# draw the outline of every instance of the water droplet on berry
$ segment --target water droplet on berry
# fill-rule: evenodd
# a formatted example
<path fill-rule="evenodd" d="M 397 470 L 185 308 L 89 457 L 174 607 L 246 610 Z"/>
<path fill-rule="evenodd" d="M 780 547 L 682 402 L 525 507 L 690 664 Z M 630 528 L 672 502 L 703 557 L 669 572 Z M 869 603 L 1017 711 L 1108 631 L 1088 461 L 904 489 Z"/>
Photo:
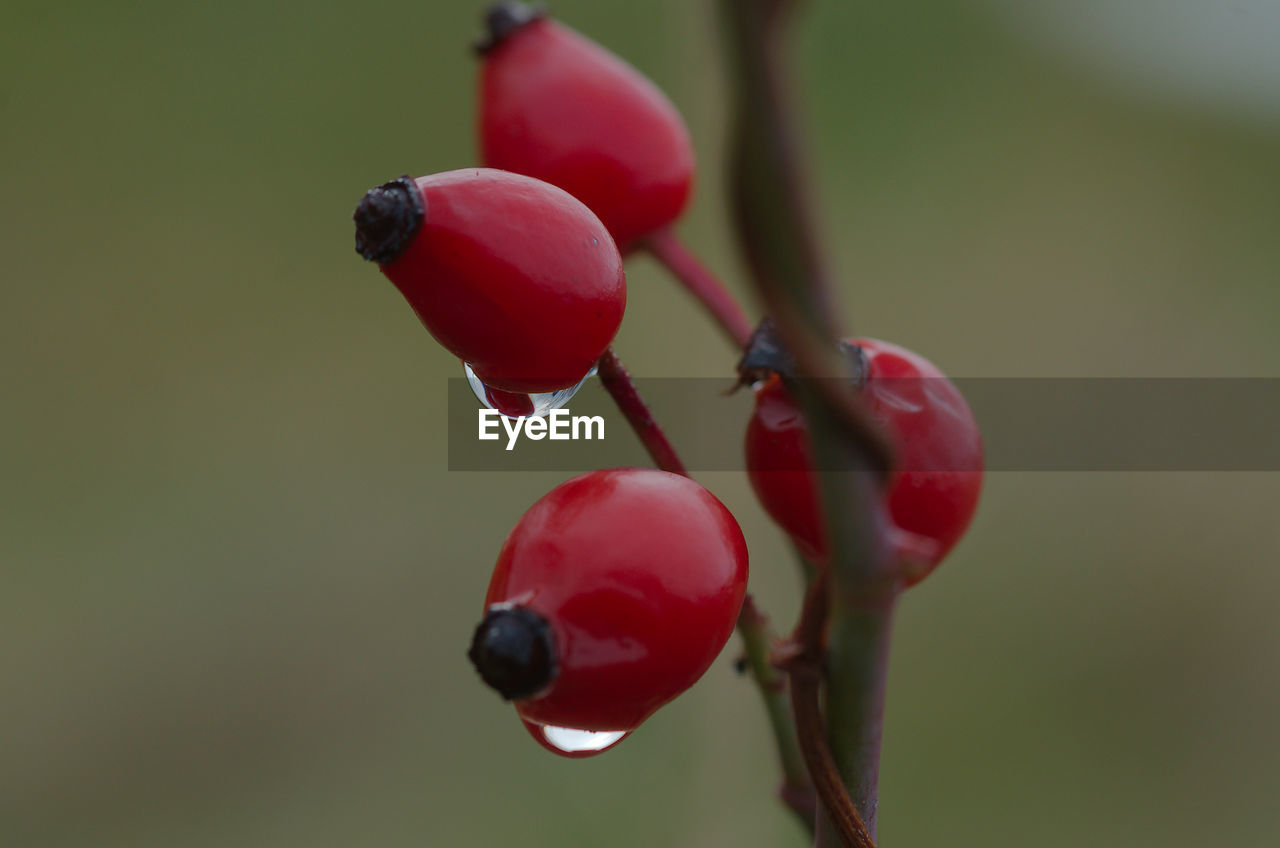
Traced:
<path fill-rule="evenodd" d="M 565 407 L 586 381 L 596 374 L 595 366 L 574 386 L 553 392 L 526 394 L 505 391 L 488 386 L 478 377 L 468 363 L 463 363 L 465 376 L 476 397 L 487 408 L 496 410 L 505 417 L 543 417 L 553 410 Z"/>
<path fill-rule="evenodd" d="M 542 725 L 522 719 L 526 728 L 537 741 L 550 751 L 569 758 L 582 758 L 600 754 L 616 745 L 629 735 L 631 731 L 590 731 L 547 725 Z"/>
<path fill-rule="evenodd" d="M 551 726 L 543 726 L 541 730 L 547 741 L 557 748 L 568 753 L 600 752 L 619 742 L 626 735 L 626 731 L 589 731 Z"/>

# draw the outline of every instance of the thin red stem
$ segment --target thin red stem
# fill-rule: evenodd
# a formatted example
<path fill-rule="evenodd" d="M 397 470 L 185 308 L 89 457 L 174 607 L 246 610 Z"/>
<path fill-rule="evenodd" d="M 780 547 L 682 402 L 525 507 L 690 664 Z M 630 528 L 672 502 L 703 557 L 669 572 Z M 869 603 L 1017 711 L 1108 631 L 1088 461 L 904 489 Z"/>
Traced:
<path fill-rule="evenodd" d="M 655 232 L 646 242 L 646 246 L 653 256 L 675 276 L 686 290 L 696 297 L 716 320 L 738 348 L 745 346 L 753 331 L 753 325 L 741 305 L 717 277 L 688 248 L 670 228 Z"/>
<path fill-rule="evenodd" d="M 613 350 L 609 347 L 597 362 L 598 374 L 602 383 L 659 469 L 688 477 L 688 472 L 638 391 L 631 376 Z"/>

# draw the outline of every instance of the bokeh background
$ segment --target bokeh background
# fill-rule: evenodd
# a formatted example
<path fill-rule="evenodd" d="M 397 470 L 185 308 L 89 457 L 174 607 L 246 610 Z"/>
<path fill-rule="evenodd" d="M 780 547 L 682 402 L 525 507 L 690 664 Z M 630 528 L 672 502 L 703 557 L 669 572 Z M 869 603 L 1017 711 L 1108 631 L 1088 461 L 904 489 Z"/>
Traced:
<path fill-rule="evenodd" d="M 7 846 L 648 846 L 803 845 L 803 835 L 771 797 L 776 777 L 762 712 L 727 652 L 703 680 L 612 753 L 587 761 L 558 760 L 529 741 L 509 708 L 478 684 L 463 655 L 499 543 L 524 508 L 565 475 L 446 472 L 444 382 L 459 373 L 385 281 L 353 253 L 350 211 L 365 189 L 392 176 L 474 165 L 475 63 L 465 48 L 478 28 L 479 2 L 8 2 L 0 19 L 0 565 L 0 844 Z M 950 374 L 966 376 L 1274 376 L 1280 373 L 1280 19 L 1273 2 L 987 0 L 883 3 L 811 0 L 796 53 L 818 190 L 849 324 L 924 352 Z M 886 845 L 1274 845 L 1280 838 L 1280 679 L 1280 476 L 1273 474 L 992 474 L 975 528 L 943 569 L 904 600 L 897 625 L 885 733 L 880 836 Z M 687 116 L 701 159 L 700 188 L 681 231 L 738 291 L 746 290 L 725 220 L 720 168 L 725 112 L 716 15 L 706 2 L 557 0 L 559 17 L 619 52 L 659 82 Z M 635 258 L 619 352 L 641 376 L 724 376 L 734 361 L 718 335 L 648 259 Z M 740 518 L 753 550 L 753 589 L 784 625 L 794 616 L 798 589 L 786 545 L 757 508 L 740 473 L 701 476 Z"/>

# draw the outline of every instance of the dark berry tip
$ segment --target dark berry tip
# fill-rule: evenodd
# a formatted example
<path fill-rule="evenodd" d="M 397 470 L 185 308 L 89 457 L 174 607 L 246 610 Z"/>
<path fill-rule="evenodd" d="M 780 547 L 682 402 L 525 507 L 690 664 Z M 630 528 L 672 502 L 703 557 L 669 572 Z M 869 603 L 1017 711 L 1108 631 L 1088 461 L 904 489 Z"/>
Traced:
<path fill-rule="evenodd" d="M 542 691 L 555 679 L 558 669 L 553 635 L 549 623 L 541 615 L 522 607 L 506 605 L 493 605 L 475 631 L 468 656 L 483 680 L 506 700 L 517 700 L 531 697 Z"/>
<path fill-rule="evenodd" d="M 477 54 L 483 55 L 493 50 L 509 37 L 527 25 L 546 16 L 548 10 L 541 4 L 530 4 L 519 2 L 502 2 L 491 5 L 485 14 L 484 20 L 486 31 L 473 45 Z"/>
<path fill-rule="evenodd" d="M 788 377 L 795 377 L 797 368 L 795 360 L 785 346 L 780 332 L 772 317 L 765 316 L 753 332 L 746 345 L 742 356 L 737 365 L 739 378 L 738 387 L 751 385 L 766 380 L 773 374 L 778 374 Z"/>
<path fill-rule="evenodd" d="M 422 227 L 425 217 L 425 200 L 414 179 L 406 175 L 368 191 L 358 205 L 353 216 L 356 226 L 356 251 L 365 259 L 383 265 L 389 264 L 402 255 Z"/>

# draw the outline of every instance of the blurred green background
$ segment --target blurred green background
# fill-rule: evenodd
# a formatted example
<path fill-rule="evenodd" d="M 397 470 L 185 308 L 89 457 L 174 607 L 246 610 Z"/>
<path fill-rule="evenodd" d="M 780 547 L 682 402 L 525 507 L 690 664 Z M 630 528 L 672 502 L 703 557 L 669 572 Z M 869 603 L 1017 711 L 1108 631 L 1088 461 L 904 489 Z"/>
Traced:
<path fill-rule="evenodd" d="M 365 189 L 392 176 L 474 165 L 475 63 L 465 48 L 478 28 L 478 3 L 7 2 L 0 20 L 0 239 L 0 564 L 0 844 L 7 846 L 565 845 L 802 846 L 801 833 L 771 797 L 776 778 L 762 713 L 747 683 L 732 674 L 733 645 L 702 681 L 612 753 L 587 761 L 561 761 L 530 742 L 510 709 L 478 684 L 463 655 L 499 544 L 523 509 L 564 475 L 446 473 L 444 379 L 460 374 L 387 283 L 353 253 L 350 211 Z M 1246 106 L 1142 74 L 1047 39 L 1006 1 L 859 3 L 812 0 L 796 52 L 816 180 L 850 325 L 917 349 L 959 376 L 1277 376 L 1280 368 L 1280 106 L 1264 90 Z M 1280 474 L 992 474 L 975 527 L 944 568 L 904 600 L 898 620 L 885 731 L 880 835 L 886 845 L 1274 845 L 1280 838 L 1280 678 Z M 558 16 L 631 60 L 667 90 L 687 117 L 702 161 L 699 190 L 682 232 L 743 293 L 746 289 L 725 223 L 720 169 L 724 111 L 715 13 L 706 3 L 558 0 Z M 642 376 L 727 375 L 735 357 L 650 260 L 631 261 L 629 314 L 616 348 Z M 701 475 L 740 518 L 752 549 L 754 590 L 782 624 L 794 616 L 798 589 L 785 544 L 756 506 L 741 474 Z M 1093 2 L 1056 10 L 1083 44 L 1150 45 L 1179 13 L 1145 1 L 1149 14 L 1109 21 Z M 1197 5 L 1217 36 L 1201 66 L 1170 57 L 1185 77 L 1277 29 L 1267 1 Z"/>

